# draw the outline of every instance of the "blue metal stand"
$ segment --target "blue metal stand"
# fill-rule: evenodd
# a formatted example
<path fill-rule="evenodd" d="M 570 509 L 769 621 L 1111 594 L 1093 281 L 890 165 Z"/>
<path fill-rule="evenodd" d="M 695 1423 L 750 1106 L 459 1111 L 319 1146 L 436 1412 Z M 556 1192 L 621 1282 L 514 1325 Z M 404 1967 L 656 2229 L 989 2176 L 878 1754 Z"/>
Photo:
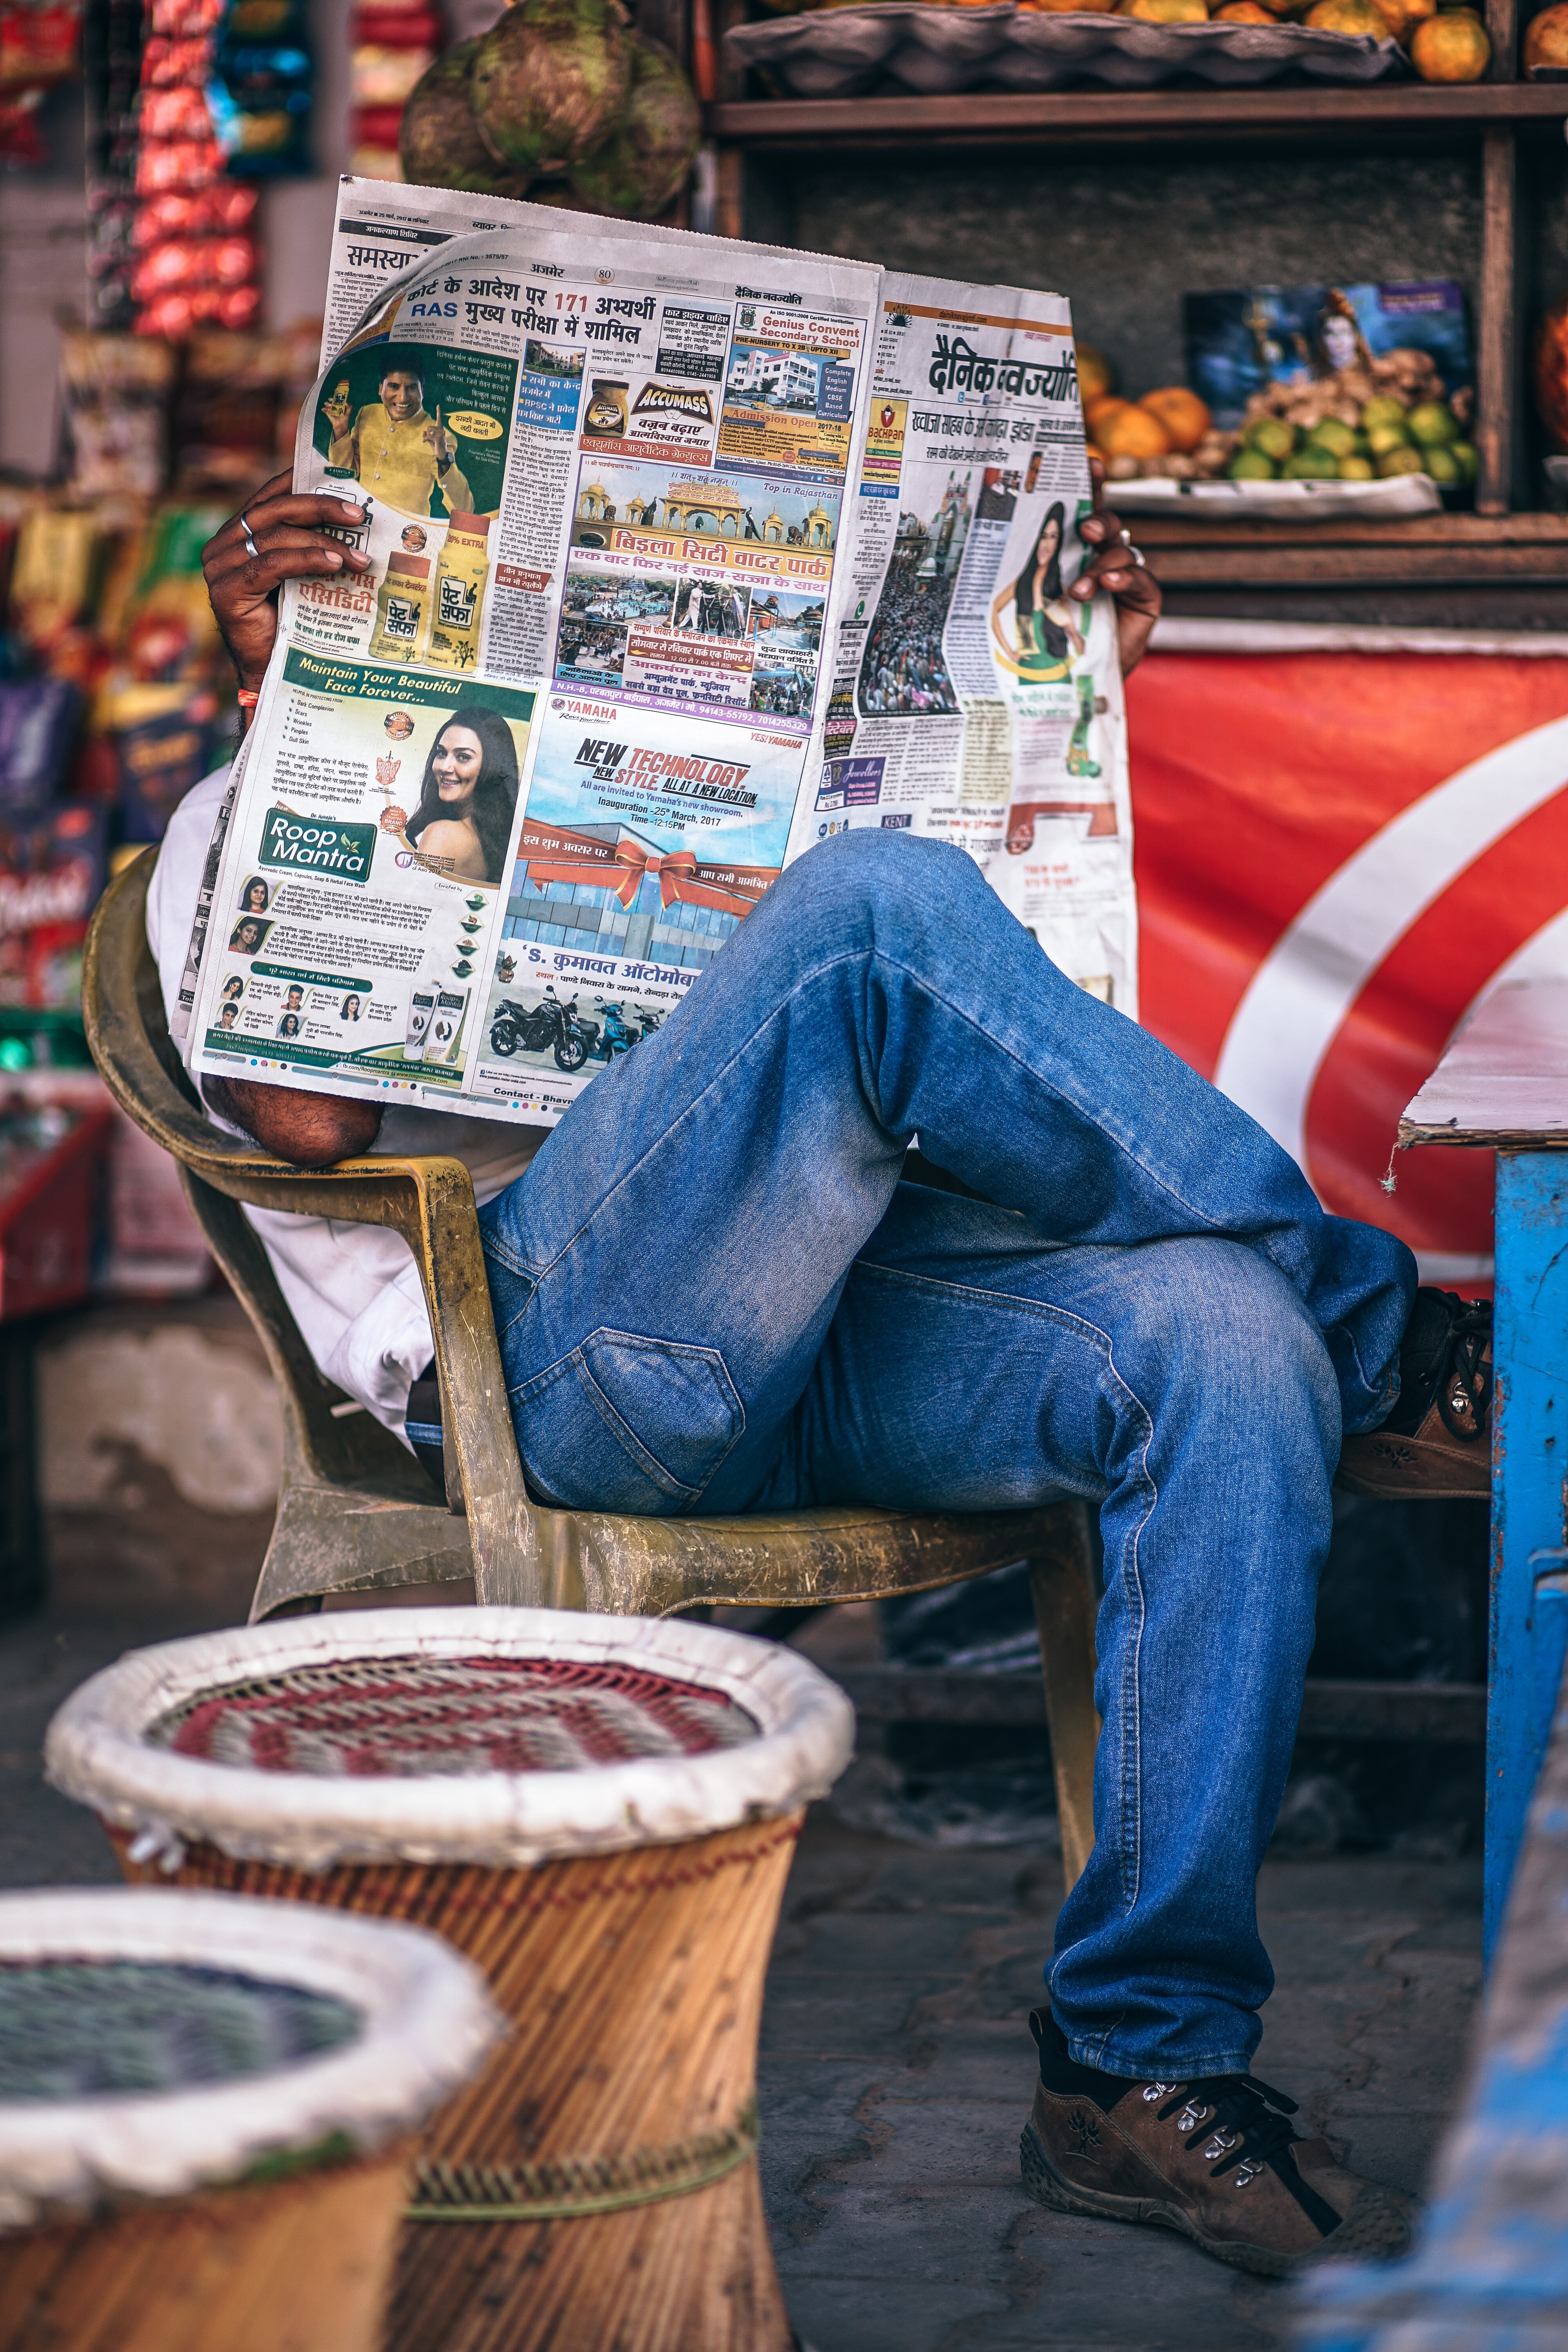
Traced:
<path fill-rule="evenodd" d="M 1489 1673 L 1484 1939 L 1489 1967 L 1523 1833 L 1526 1811 L 1545 1752 L 1568 1642 L 1568 1550 L 1565 1547 L 1565 1484 L 1568 1480 L 1568 1152 L 1505 1150 L 1497 1153 L 1494 1487 Z"/>

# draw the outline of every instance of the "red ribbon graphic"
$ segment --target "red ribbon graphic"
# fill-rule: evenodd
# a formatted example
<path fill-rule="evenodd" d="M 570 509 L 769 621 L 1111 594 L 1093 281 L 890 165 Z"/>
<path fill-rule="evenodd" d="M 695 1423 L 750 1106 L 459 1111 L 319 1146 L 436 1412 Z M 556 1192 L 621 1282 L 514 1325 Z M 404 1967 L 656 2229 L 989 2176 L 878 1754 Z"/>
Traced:
<path fill-rule="evenodd" d="M 527 877 L 542 893 L 550 883 L 590 883 L 611 890 L 628 910 L 645 875 L 658 877 L 662 908 L 679 901 L 740 916 L 748 914 L 777 876 L 778 868 L 701 864 L 690 849 L 661 853 L 629 836 L 616 842 L 524 820 L 517 854 L 525 862 Z"/>

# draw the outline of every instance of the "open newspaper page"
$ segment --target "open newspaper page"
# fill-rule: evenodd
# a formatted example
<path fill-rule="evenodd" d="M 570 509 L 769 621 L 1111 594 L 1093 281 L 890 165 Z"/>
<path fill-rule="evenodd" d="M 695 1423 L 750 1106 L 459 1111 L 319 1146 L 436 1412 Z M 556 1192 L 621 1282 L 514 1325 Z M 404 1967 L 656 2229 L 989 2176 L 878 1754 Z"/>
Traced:
<path fill-rule="evenodd" d="M 368 573 L 292 584 L 219 852 L 195 998 L 193 1068 L 548 1124 L 598 1069 L 656 1027 L 781 870 L 798 798 L 820 768 L 819 655 L 829 614 L 846 479 L 864 430 L 868 344 L 880 276 L 852 263 L 795 268 L 776 287 L 736 247 L 565 232 L 455 237 L 384 291 L 327 367 L 300 415 L 296 487 L 362 499 Z"/>
<path fill-rule="evenodd" d="M 845 565 L 851 577 L 829 656 L 832 677 L 822 774 L 815 803 L 798 811 L 792 856 L 843 826 L 893 825 L 958 844 L 976 858 L 998 893 L 1068 976 L 1136 1015 L 1136 929 L 1125 733 L 1113 604 L 1103 596 L 1088 609 L 1067 599 L 1088 552 L 1077 533 L 1091 501 L 1068 302 L 1050 294 L 888 275 L 871 371 L 871 403 Z"/>
<path fill-rule="evenodd" d="M 612 242 L 662 243 L 689 253 L 695 249 L 725 257 L 723 268 L 732 272 L 739 256 L 773 258 L 792 270 L 802 262 L 837 267 L 833 257 L 607 216 L 574 214 L 558 207 L 467 192 L 380 182 L 345 175 L 340 180 L 331 250 L 321 365 L 324 366 L 358 327 L 365 314 L 397 277 L 426 261 L 453 238 L 489 230 L 521 231 L 531 239 L 549 233 L 570 235 L 582 250 Z"/>
<path fill-rule="evenodd" d="M 1061 968 L 1136 1017 L 1137 942 L 1125 730 L 1110 600 L 1085 612 L 1065 597 L 1085 558 L 1076 527 L 1089 509 L 1089 486 L 1068 302 L 1047 293 L 889 275 L 884 278 L 865 440 L 845 509 L 838 558 L 848 572 L 841 622 L 819 658 L 832 678 L 820 780 L 799 806 L 785 862 L 846 824 L 905 826 L 963 845 Z M 559 226 L 563 216 L 525 203 L 344 179 L 335 225 L 328 333 L 421 251 L 489 217 Z M 802 255 L 579 215 L 574 231 L 748 254 L 793 272 Z"/>

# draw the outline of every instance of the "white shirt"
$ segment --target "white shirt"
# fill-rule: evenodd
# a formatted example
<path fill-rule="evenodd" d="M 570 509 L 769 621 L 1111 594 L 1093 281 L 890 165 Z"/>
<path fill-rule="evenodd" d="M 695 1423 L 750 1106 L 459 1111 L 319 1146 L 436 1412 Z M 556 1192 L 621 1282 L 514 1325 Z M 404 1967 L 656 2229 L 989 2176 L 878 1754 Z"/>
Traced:
<path fill-rule="evenodd" d="M 322 1372 L 403 1438 L 409 1387 L 434 1355 L 427 1309 L 414 1257 L 401 1235 L 389 1228 L 247 1207 L 244 1212 L 258 1234 L 306 1344 Z M 186 794 L 171 818 L 147 898 L 147 929 L 168 1016 L 174 1014 L 212 830 L 227 781 L 226 769 L 211 774 Z M 384 1154 L 444 1154 L 459 1157 L 469 1169 L 479 1204 L 496 1196 L 524 1171 L 549 1131 L 441 1111 L 388 1109 L 373 1151 Z M 181 1049 L 188 1065 L 191 1039 Z M 215 1118 L 226 1133 L 239 1131 Z"/>

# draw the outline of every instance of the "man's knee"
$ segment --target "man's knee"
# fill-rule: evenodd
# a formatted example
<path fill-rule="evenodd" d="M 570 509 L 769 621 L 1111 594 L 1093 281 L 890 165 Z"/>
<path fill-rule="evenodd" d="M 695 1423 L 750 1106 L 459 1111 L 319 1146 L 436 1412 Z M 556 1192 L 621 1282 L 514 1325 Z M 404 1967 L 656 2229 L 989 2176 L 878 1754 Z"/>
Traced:
<path fill-rule="evenodd" d="M 1223 1425 L 1243 1437 L 1315 1440 L 1331 1459 L 1340 1444 L 1339 1391 L 1324 1337 L 1286 1278 L 1269 1260 L 1244 1244 L 1218 1237 L 1200 1236 L 1150 1244 L 1130 1255 L 1129 1312 L 1119 1349 L 1135 1390 L 1156 1389 L 1165 1410 L 1198 1415 L 1206 1425 Z"/>
<path fill-rule="evenodd" d="M 788 868 L 770 895 L 779 913 L 809 919 L 813 937 L 820 939 L 827 927 L 864 930 L 868 940 L 885 940 L 914 925 L 940 929 L 958 920 L 972 929 L 976 921 L 1012 922 L 967 852 L 897 828 L 867 827 L 844 833 L 817 845 Z"/>

